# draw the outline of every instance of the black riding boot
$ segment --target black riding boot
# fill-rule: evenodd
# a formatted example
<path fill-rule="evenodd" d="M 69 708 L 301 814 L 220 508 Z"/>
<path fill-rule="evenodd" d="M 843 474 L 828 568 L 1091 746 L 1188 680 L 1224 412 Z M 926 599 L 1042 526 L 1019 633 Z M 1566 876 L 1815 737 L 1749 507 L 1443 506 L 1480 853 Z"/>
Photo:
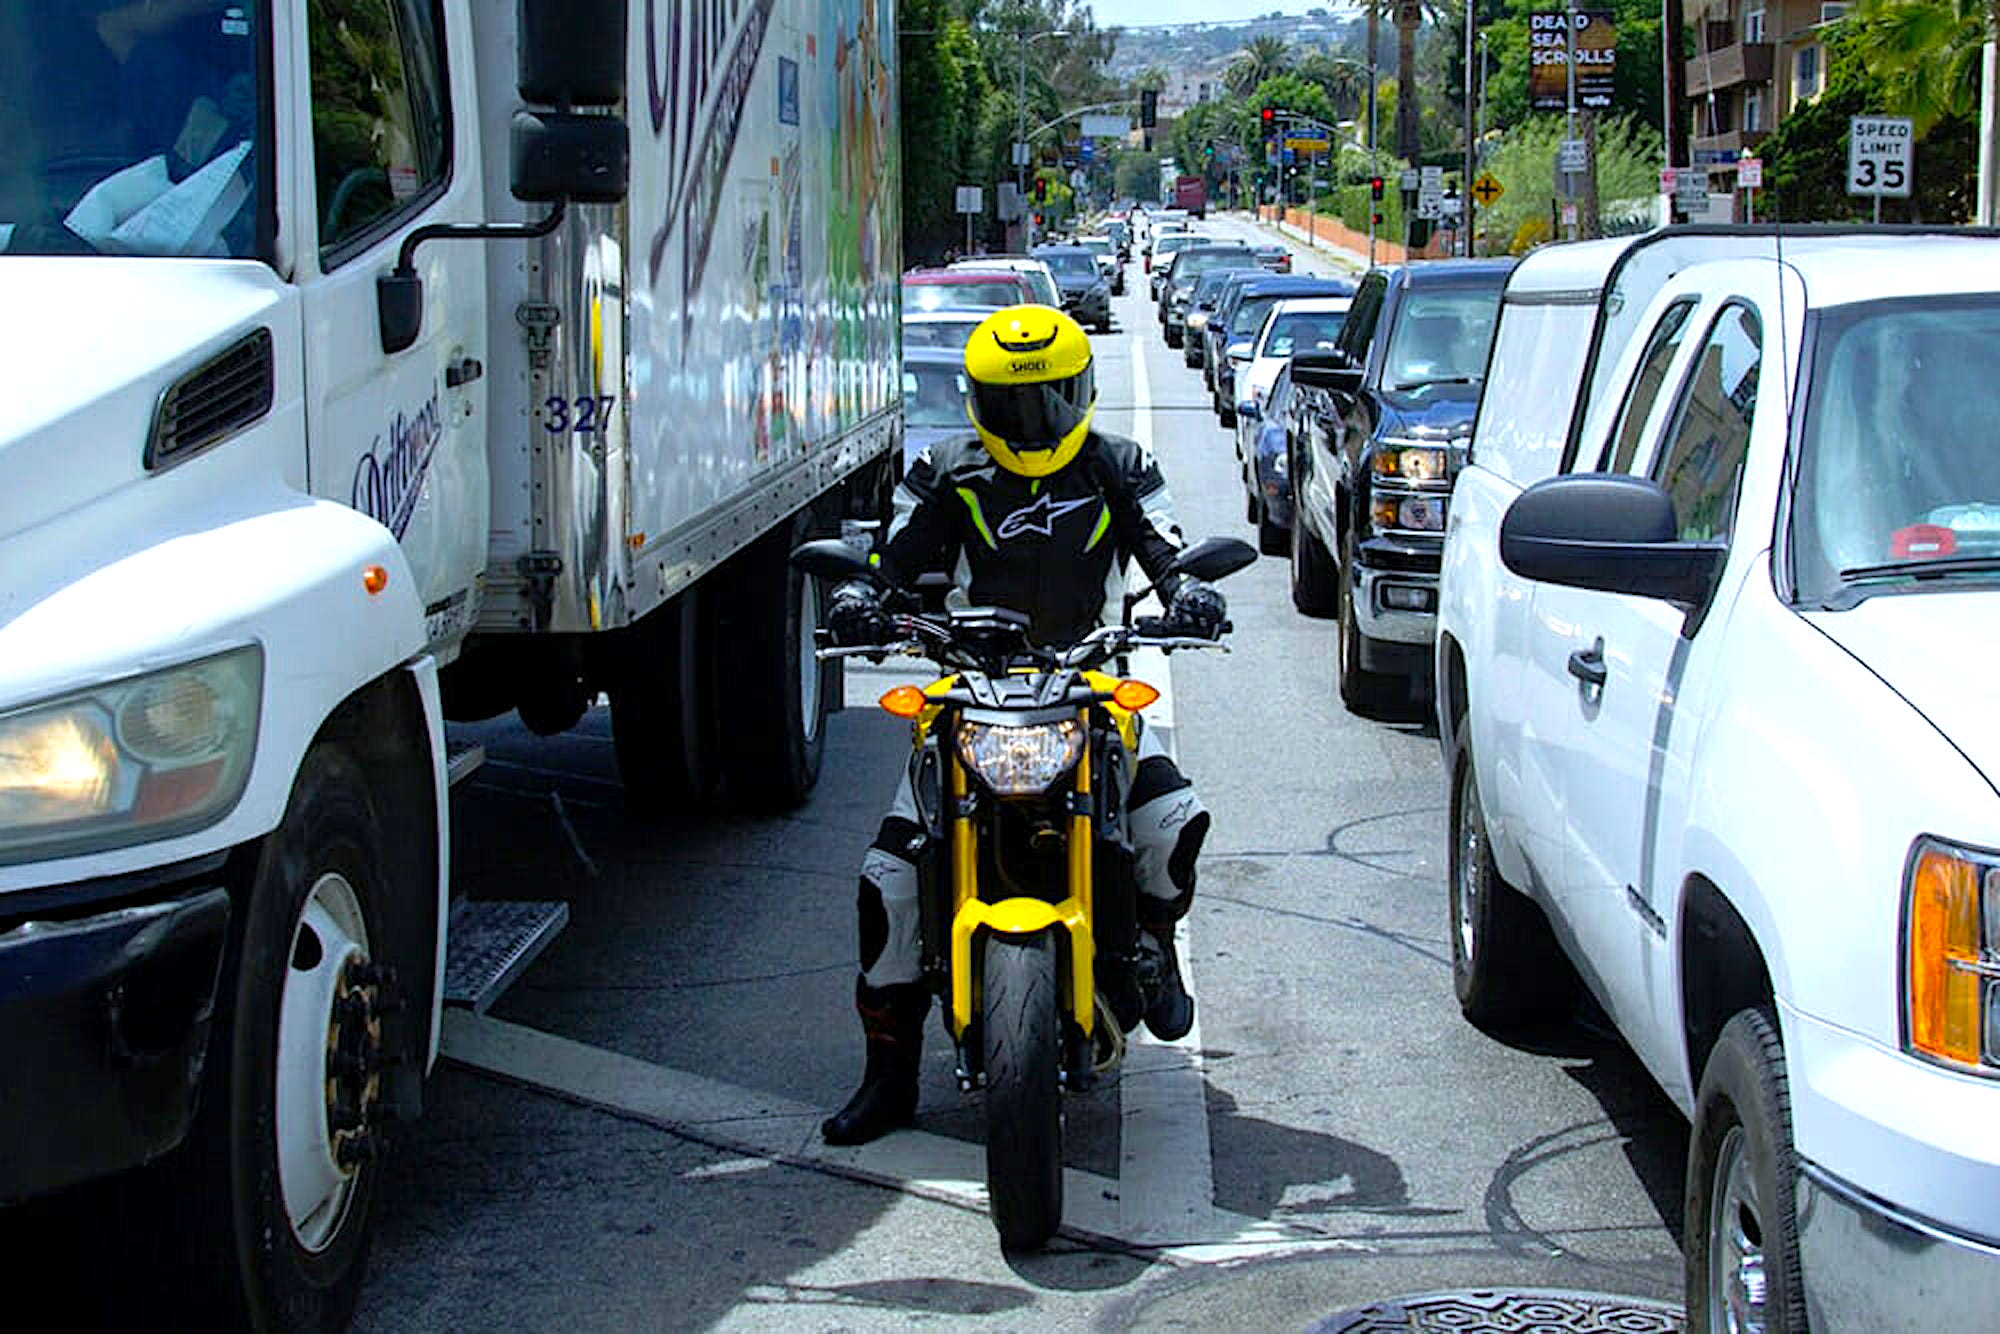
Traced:
<path fill-rule="evenodd" d="M 1147 929 L 1144 933 L 1145 949 L 1158 952 L 1159 986 L 1145 1014 L 1145 1023 L 1155 1036 L 1166 1041 L 1178 1040 L 1189 1032 L 1194 1021 L 1195 1003 L 1180 975 L 1172 925 L 1159 930 Z"/>
<path fill-rule="evenodd" d="M 913 1121 L 918 1094 L 918 1076 L 922 1029 L 930 1007 L 930 995 L 921 983 L 899 984 L 876 989 L 857 978 L 856 1003 L 866 1038 L 866 1061 L 862 1084 L 845 1106 L 821 1125 L 825 1143 L 840 1146 L 864 1144 Z"/>

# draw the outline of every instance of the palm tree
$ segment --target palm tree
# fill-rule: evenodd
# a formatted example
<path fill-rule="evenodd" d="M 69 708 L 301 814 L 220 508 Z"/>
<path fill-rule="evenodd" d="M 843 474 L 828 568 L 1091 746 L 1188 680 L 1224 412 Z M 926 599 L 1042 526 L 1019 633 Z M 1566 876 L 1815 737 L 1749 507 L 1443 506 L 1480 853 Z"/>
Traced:
<path fill-rule="evenodd" d="M 1292 66 L 1292 50 L 1283 37 L 1267 34 L 1255 38 L 1240 50 L 1225 71 L 1224 80 L 1230 91 L 1238 96 L 1247 96 L 1264 81 L 1288 72 Z"/>
<path fill-rule="evenodd" d="M 1911 116 L 1920 137 L 1945 116 L 1974 117 L 1978 114 L 1981 49 L 1991 33 L 2000 30 L 2000 0 L 1866 0 L 1843 26 L 1865 67 L 1888 82 L 1893 111 Z"/>
<path fill-rule="evenodd" d="M 1420 153 L 1418 96 L 1416 78 L 1416 36 L 1423 20 L 1422 0 L 1396 0 L 1395 23 L 1397 30 L 1397 84 L 1395 150 L 1397 157 L 1414 165 Z"/>

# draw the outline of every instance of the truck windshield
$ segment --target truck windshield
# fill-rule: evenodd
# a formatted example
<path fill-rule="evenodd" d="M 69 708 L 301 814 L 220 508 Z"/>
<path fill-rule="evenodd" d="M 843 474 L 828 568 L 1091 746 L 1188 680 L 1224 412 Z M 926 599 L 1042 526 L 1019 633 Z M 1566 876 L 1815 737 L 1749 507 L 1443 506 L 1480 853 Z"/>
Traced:
<path fill-rule="evenodd" d="M 2000 572 L 2000 446 L 1994 445 L 1994 423 L 2000 420 L 2000 386 L 1991 369 L 2000 362 L 2000 296 L 1877 302 L 1823 316 L 1805 410 L 1792 522 L 1792 561 L 1802 603 L 1846 607 L 1871 592 L 1958 587 L 1968 576 L 1990 581 Z"/>
<path fill-rule="evenodd" d="M 1394 389 L 1410 389 L 1432 384 L 1457 382 L 1474 383 L 1484 374 L 1493 328 L 1497 318 L 1503 275 L 1497 275 L 1491 289 L 1460 287 L 1413 291 L 1406 298 L 1386 352 L 1383 383 Z"/>
<path fill-rule="evenodd" d="M 254 144 L 258 123 L 261 9 L 250 0 L 0 0 L 0 63 L 11 86 L 0 100 L 0 254 L 251 257 L 256 249 Z"/>

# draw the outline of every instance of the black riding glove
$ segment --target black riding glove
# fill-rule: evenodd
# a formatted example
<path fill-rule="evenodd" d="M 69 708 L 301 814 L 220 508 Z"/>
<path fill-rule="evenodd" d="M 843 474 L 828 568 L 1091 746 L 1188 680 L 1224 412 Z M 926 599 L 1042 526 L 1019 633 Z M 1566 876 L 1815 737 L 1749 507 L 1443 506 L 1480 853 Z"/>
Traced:
<path fill-rule="evenodd" d="M 825 622 L 835 645 L 846 647 L 871 645 L 885 642 L 893 632 L 893 624 L 883 609 L 879 592 L 866 582 L 854 581 L 839 585 L 832 593 Z"/>
<path fill-rule="evenodd" d="M 1188 637 L 1214 639 L 1219 637 L 1226 624 L 1226 603 L 1223 595 L 1210 584 L 1191 578 L 1185 578 L 1175 590 L 1169 603 L 1165 620 L 1171 633 Z"/>

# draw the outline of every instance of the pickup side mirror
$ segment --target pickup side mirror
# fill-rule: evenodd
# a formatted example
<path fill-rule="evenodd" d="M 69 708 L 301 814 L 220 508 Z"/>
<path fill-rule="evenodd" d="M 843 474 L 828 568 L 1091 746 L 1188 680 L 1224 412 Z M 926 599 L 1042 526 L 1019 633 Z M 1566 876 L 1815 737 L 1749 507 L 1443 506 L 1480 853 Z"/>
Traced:
<path fill-rule="evenodd" d="M 1226 349 L 1226 355 L 1231 361 L 1247 362 L 1251 359 L 1252 345 L 1249 340 L 1239 340 L 1229 343 Z"/>
<path fill-rule="evenodd" d="M 1566 474 L 1534 484 L 1512 503 L 1501 521 L 1499 554 L 1508 569 L 1523 578 L 1574 587 L 1655 598 L 1693 609 L 1707 600 L 1728 553 L 1725 543 L 1681 541 L 1671 497 L 1650 479 L 1611 474 Z"/>
<path fill-rule="evenodd" d="M 1292 377 L 1295 384 L 1318 389 L 1336 390 L 1350 395 L 1359 394 L 1364 373 L 1362 368 L 1353 364 L 1345 353 L 1338 351 L 1295 353 L 1292 359 Z"/>

